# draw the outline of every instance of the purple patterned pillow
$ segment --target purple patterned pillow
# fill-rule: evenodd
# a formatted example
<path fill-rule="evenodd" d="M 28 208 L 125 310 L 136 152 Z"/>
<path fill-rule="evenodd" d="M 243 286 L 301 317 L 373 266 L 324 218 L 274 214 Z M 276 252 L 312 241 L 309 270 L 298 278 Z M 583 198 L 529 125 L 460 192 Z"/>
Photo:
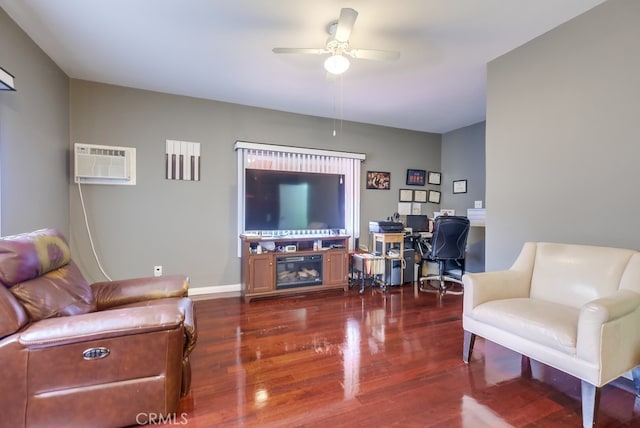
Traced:
<path fill-rule="evenodd" d="M 63 236 L 53 229 L 43 229 L 32 232 L 4 237 L 0 241 L 0 280 L 6 287 L 35 278 L 69 263 L 71 259 L 70 250 Z"/>
<path fill-rule="evenodd" d="M 22 305 L 33 321 L 47 318 L 87 313 L 95 310 L 94 296 L 90 287 L 75 264 L 71 261 L 69 248 L 63 236 L 53 229 L 44 229 L 33 232 L 0 238 L 0 280 Z"/>

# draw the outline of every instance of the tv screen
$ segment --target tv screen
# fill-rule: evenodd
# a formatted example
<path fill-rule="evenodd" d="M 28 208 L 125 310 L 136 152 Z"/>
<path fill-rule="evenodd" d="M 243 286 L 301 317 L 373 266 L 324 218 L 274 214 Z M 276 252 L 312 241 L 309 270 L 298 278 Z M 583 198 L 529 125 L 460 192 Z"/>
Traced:
<path fill-rule="evenodd" d="M 332 229 L 345 229 L 345 210 L 344 175 L 333 174 L 276 171 L 267 170 L 245 169 L 245 231 L 313 230 Z"/>

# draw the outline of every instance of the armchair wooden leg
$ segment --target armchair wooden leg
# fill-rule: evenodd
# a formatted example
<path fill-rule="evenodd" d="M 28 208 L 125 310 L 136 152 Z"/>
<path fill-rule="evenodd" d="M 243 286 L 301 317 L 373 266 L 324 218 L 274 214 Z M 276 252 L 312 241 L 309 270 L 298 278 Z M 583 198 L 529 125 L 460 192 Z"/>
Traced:
<path fill-rule="evenodd" d="M 633 369 L 632 370 L 632 376 L 634 381 L 636 393 L 637 396 L 640 397 L 640 366 L 638 366 Z"/>
<path fill-rule="evenodd" d="M 599 406 L 600 388 L 593 385 L 585 381 L 581 381 L 582 412 L 583 422 L 583 428 L 590 428 L 595 426 L 597 411 Z"/>
<path fill-rule="evenodd" d="M 531 361 L 529 357 L 522 354 L 521 359 L 521 375 L 525 378 L 530 379 L 532 378 L 532 374 Z"/>
<path fill-rule="evenodd" d="M 468 364 L 470 360 L 476 336 L 476 335 L 472 333 L 465 330 L 464 332 L 463 347 L 463 361 Z"/>

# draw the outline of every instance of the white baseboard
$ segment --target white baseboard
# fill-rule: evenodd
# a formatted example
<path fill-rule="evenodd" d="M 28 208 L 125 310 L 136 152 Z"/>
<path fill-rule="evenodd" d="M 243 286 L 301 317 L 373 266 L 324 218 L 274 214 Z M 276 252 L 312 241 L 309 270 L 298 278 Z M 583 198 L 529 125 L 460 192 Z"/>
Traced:
<path fill-rule="evenodd" d="M 191 296 L 220 293 L 235 292 L 241 292 L 241 284 L 228 284 L 230 285 L 209 286 L 201 287 L 189 288 L 188 295 Z"/>

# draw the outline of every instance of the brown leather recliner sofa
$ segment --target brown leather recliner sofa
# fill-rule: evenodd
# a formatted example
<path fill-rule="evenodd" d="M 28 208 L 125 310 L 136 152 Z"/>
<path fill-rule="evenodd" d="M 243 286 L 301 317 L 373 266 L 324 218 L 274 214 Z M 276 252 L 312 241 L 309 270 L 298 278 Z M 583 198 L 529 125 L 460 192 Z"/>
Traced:
<path fill-rule="evenodd" d="M 69 248 L 63 236 L 52 228 L 0 238 L 0 398 L 0 426 L 21 427 L 59 426 L 70 427 L 112 427 L 144 424 L 161 415 L 183 420 L 176 413 L 180 397 L 186 395 L 190 386 L 190 353 L 195 345 L 197 335 L 193 302 L 187 297 L 188 278 L 184 276 L 169 276 L 131 279 L 88 284 L 71 258 Z"/>

